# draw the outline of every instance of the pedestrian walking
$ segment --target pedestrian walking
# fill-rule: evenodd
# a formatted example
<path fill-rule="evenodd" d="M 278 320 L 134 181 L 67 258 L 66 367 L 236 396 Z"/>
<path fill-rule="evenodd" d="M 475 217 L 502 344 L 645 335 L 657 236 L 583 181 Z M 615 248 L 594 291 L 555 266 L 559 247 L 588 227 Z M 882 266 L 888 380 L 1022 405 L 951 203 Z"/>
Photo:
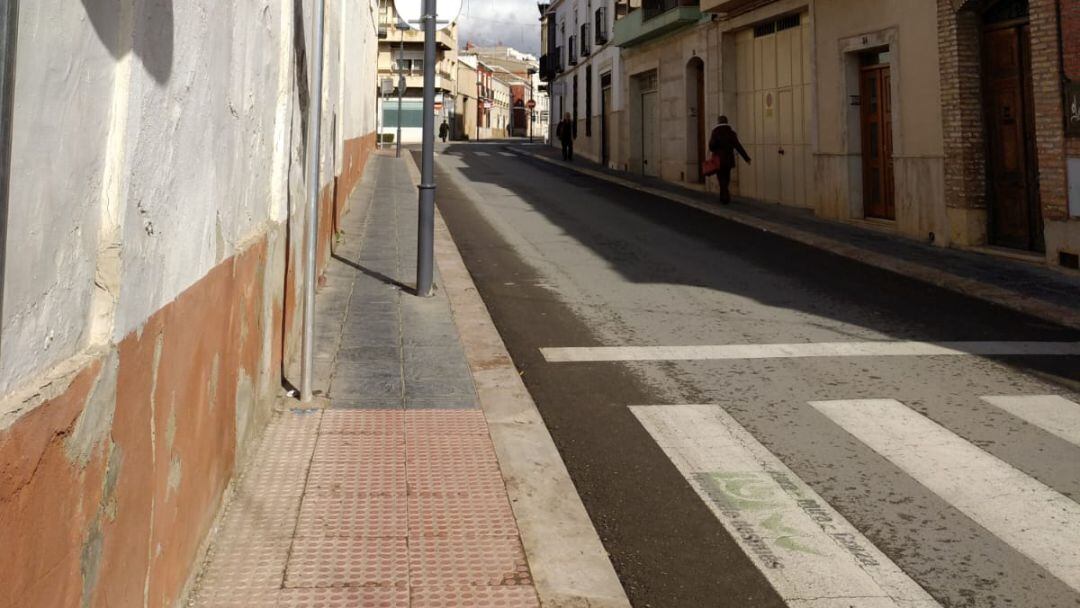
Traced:
<path fill-rule="evenodd" d="M 440 126 L 439 133 L 441 140 L 445 143 L 448 137 L 450 128 L 446 120 L 444 120 Z"/>
<path fill-rule="evenodd" d="M 573 161 L 573 143 L 577 134 L 576 125 L 573 120 L 570 113 L 566 113 L 558 125 L 556 131 L 556 137 L 560 140 L 562 147 L 563 161 Z"/>
<path fill-rule="evenodd" d="M 720 202 L 725 205 L 731 202 L 730 186 L 731 178 L 731 173 L 736 164 L 736 152 L 744 159 L 747 164 L 751 164 L 751 159 L 741 144 L 736 132 L 729 124 L 728 118 L 722 115 L 718 119 L 718 125 L 713 129 L 709 143 L 709 150 L 713 156 L 703 165 L 705 175 L 717 174 L 720 188 Z"/>

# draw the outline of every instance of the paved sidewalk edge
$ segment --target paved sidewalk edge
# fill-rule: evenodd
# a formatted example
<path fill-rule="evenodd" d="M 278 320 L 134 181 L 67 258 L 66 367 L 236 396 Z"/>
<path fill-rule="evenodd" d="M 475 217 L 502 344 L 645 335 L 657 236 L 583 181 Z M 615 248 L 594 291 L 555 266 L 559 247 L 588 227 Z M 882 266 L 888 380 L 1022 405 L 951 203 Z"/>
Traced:
<path fill-rule="evenodd" d="M 763 219 L 743 214 L 735 210 L 707 205 L 696 200 L 588 168 L 562 162 L 512 146 L 506 146 L 509 151 L 628 188 L 656 196 L 703 211 L 722 218 L 767 232 L 859 262 L 955 292 L 983 300 L 1059 325 L 1080 330 L 1080 311 L 1029 297 L 1021 293 L 924 265 L 895 258 L 841 241 Z"/>
<path fill-rule="evenodd" d="M 441 215 L 437 213 L 435 245 L 436 260 L 473 376 L 482 409 L 485 415 L 539 598 L 545 608 L 630 608 L 627 596 L 538 410 L 520 377 Z M 419 173 L 412 155 L 407 154 L 407 163 L 415 184 L 419 184 Z"/>

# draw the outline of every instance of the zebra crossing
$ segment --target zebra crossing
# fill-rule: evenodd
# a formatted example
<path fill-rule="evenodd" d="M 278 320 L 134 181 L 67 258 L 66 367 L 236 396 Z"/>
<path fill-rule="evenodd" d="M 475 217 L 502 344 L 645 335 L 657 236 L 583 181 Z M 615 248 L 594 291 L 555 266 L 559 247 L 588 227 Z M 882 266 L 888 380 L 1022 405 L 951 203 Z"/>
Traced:
<path fill-rule="evenodd" d="M 797 608 L 940 606 L 926 591 L 719 405 L 630 406 L 631 412 L 785 601 Z M 1063 495 L 899 401 L 889 398 L 807 402 L 808 406 L 1049 574 L 1076 592 L 1080 592 L 1080 504 Z M 1080 404 L 1057 395 L 1009 396 L 990 395 L 980 400 L 1080 448 Z"/>

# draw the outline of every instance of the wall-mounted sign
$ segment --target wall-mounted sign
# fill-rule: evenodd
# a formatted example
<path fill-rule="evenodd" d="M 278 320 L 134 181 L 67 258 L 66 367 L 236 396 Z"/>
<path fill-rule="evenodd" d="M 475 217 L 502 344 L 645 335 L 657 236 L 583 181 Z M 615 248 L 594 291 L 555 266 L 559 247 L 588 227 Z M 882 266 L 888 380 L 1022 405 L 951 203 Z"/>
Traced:
<path fill-rule="evenodd" d="M 1066 132 L 1069 137 L 1080 137 L 1080 82 L 1069 82 L 1065 84 L 1065 108 Z"/>
<path fill-rule="evenodd" d="M 490 100 L 485 100 L 483 106 L 486 109 L 492 109 L 493 105 L 492 101 Z"/>

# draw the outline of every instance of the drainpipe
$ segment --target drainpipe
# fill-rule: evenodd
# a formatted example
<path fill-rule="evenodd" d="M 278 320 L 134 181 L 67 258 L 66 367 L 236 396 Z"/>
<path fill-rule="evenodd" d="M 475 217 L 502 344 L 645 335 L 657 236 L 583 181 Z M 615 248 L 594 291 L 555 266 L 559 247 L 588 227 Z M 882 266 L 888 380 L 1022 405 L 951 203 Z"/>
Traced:
<path fill-rule="evenodd" d="M 0 323 L 2 323 L 3 301 L 5 278 L 8 212 L 9 202 L 13 107 L 17 47 L 19 4 L 18 0 L 7 0 L 4 7 L 0 11 Z"/>
<path fill-rule="evenodd" d="M 313 73 L 311 103 L 309 110 L 307 163 L 308 183 L 308 203 L 306 217 L 306 242 L 302 360 L 301 403 L 311 403 L 313 396 L 312 384 L 315 318 L 316 259 L 319 217 L 320 179 L 321 125 L 323 96 L 324 24 L 325 0 L 315 0 L 314 7 L 313 40 L 315 47 L 312 57 Z"/>

